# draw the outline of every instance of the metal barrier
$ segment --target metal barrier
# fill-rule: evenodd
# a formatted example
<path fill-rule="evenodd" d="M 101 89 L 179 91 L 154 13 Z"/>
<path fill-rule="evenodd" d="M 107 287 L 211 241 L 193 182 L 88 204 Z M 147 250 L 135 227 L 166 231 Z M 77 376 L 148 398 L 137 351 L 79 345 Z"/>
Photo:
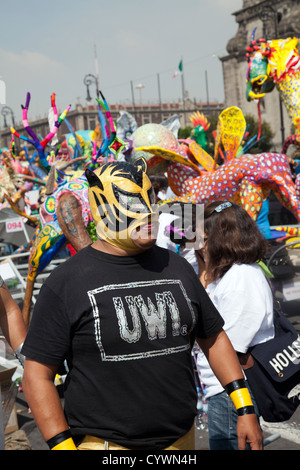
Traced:
<path fill-rule="evenodd" d="M 8 286 L 12 296 L 15 301 L 22 301 L 25 293 L 28 265 L 29 251 L 24 253 L 7 255 L 0 257 L 0 274 Z M 57 266 L 67 260 L 69 258 L 57 258 L 52 260 L 49 264 L 36 278 L 34 291 L 33 292 L 32 303 L 35 304 L 38 293 L 44 281 Z"/>

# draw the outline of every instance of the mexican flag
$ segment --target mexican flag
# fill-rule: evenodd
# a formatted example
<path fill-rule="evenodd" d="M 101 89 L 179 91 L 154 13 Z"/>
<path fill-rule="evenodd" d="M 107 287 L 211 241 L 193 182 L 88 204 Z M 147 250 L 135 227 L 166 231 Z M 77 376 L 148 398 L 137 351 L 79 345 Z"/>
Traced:
<path fill-rule="evenodd" d="M 182 73 L 183 69 L 182 59 L 179 63 L 178 68 L 174 73 L 172 78 L 175 78 L 177 75 Z"/>

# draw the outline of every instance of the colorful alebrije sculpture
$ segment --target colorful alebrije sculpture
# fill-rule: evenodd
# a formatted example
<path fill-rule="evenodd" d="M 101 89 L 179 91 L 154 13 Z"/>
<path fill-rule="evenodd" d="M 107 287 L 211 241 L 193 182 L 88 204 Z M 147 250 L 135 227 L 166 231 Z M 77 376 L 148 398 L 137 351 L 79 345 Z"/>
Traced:
<path fill-rule="evenodd" d="M 22 105 L 23 126 L 28 134 L 31 138 L 24 137 L 17 133 L 17 132 L 14 128 L 10 128 L 13 135 L 33 145 L 37 149 L 40 160 L 45 169 L 49 170 L 49 164 L 45 152 L 45 148 L 53 138 L 57 132 L 62 122 L 66 116 L 71 106 L 68 106 L 64 112 L 58 117 L 57 109 L 55 102 L 55 96 L 54 92 L 51 96 L 51 105 L 53 110 L 54 116 L 54 126 L 48 134 L 43 140 L 39 140 L 35 133 L 29 125 L 27 117 L 31 97 L 29 92 L 27 95 L 25 106 Z"/>
<path fill-rule="evenodd" d="M 98 100 L 98 104 L 104 108 L 105 118 L 98 108 L 101 123 L 103 139 L 99 149 L 93 152 L 88 163 L 83 156 L 84 168 L 72 178 L 68 177 L 57 185 L 52 185 L 52 189 L 47 191 L 45 200 L 40 209 L 40 223 L 33 238 L 29 258 L 27 280 L 22 312 L 25 322 L 29 323 L 31 301 L 34 283 L 36 277 L 67 242 L 70 243 L 77 252 L 92 241 L 90 227 L 93 223 L 88 200 L 88 185 L 83 170 L 88 167 L 92 169 L 97 168 L 102 162 L 114 159 L 125 143 L 116 137 L 116 130 L 105 98 L 101 95 L 103 101 Z M 25 113 L 23 121 L 24 127 L 31 136 L 32 140 L 24 138 L 36 147 L 44 165 L 50 165 L 44 150 L 47 143 L 50 139 L 46 138 L 40 143 L 29 128 Z M 51 179 L 54 167 L 50 167 L 47 184 Z M 57 129 L 61 121 L 57 120 L 55 125 Z M 28 98 L 25 106 L 27 111 L 29 103 Z M 106 124 L 105 116 L 109 125 Z"/>
<path fill-rule="evenodd" d="M 248 101 L 260 99 L 267 93 L 271 92 L 275 86 L 278 90 L 281 98 L 293 123 L 295 130 L 295 135 L 288 137 L 281 152 L 286 153 L 288 146 L 292 143 L 300 146 L 300 50 L 300 43 L 298 38 L 289 38 L 266 41 L 265 39 L 253 40 L 247 50 L 246 56 L 248 61 L 247 77 L 246 97 Z"/>
<path fill-rule="evenodd" d="M 107 155 L 109 152 L 115 155 L 125 147 L 125 142 L 118 138 L 116 130 L 109 108 L 106 100 L 100 90 L 100 93 L 102 100 L 97 99 L 98 104 L 102 106 L 105 111 L 105 115 L 110 127 L 110 132 L 106 123 L 104 123 L 105 133 L 106 138 L 103 140 L 102 144 L 99 149 L 97 156 L 98 157 L 102 155 Z"/>
<path fill-rule="evenodd" d="M 232 107 L 225 110 L 220 114 L 216 134 L 215 153 L 213 158 L 200 147 L 188 147 L 192 151 L 186 154 L 190 162 L 186 164 L 181 154 L 177 155 L 177 151 L 152 146 L 136 148 L 136 152 L 143 151 L 155 155 L 156 163 L 158 157 L 163 158 L 169 161 L 167 171 L 169 184 L 175 195 L 183 200 L 203 204 L 207 204 L 222 199 L 230 199 L 242 205 L 252 218 L 256 221 L 264 199 L 268 197 L 271 190 L 273 191 L 284 206 L 294 214 L 300 222 L 300 203 L 297 197 L 296 187 L 292 179 L 290 167 L 290 161 L 284 154 L 266 153 L 256 155 L 248 154 L 240 154 L 240 149 L 245 135 L 246 123 L 240 108 Z M 216 162 L 220 149 L 224 163 L 218 166 Z"/>
<path fill-rule="evenodd" d="M 300 205 L 291 173 L 288 159 L 284 154 L 265 153 L 257 155 L 247 154 L 229 161 L 220 166 L 216 170 L 204 172 L 200 175 L 191 168 L 182 168 L 182 165 L 174 161 L 170 161 L 167 169 L 169 185 L 174 193 L 183 200 L 190 201 L 200 204 L 207 204 L 222 199 L 230 199 L 242 205 L 252 218 L 256 220 L 261 208 L 264 199 L 268 197 L 271 189 L 283 205 L 294 214 L 300 222 Z M 142 150 L 156 154 L 158 149 L 145 148 Z M 160 156 L 165 157 L 166 152 L 162 152 Z"/>

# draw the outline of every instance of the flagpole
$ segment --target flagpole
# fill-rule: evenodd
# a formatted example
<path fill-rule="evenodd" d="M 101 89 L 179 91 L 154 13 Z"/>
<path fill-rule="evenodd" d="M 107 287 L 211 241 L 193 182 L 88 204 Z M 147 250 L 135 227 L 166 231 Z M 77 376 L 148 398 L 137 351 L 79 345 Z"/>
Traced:
<path fill-rule="evenodd" d="M 182 93 L 183 106 L 184 118 L 184 125 L 186 128 L 186 120 L 185 105 L 185 101 L 184 84 L 184 78 L 183 63 L 183 59 L 181 56 L 181 60 L 182 68 L 181 75 Z"/>
<path fill-rule="evenodd" d="M 136 119 L 137 119 L 137 115 L 135 106 L 134 93 L 133 86 L 133 82 L 132 80 L 130 81 L 131 87 L 132 103 L 133 108 L 133 112 Z"/>
<path fill-rule="evenodd" d="M 207 106 L 209 106 L 209 98 L 208 83 L 208 79 L 207 70 L 205 70 L 205 74 L 206 90 L 207 102 Z"/>
<path fill-rule="evenodd" d="M 160 83 L 160 79 L 159 74 L 157 74 L 158 90 L 159 99 L 160 113 L 160 120 L 162 123 L 162 107 L 161 96 Z"/>
<path fill-rule="evenodd" d="M 95 64 L 96 80 L 97 94 L 97 98 L 99 95 L 100 84 L 99 77 L 99 69 L 97 53 L 96 44 L 94 44 L 94 54 Z"/>

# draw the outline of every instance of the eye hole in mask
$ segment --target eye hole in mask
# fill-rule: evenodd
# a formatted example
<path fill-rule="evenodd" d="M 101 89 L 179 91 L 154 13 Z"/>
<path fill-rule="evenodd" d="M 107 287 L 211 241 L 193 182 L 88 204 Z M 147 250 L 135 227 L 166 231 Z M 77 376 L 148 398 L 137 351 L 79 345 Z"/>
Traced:
<path fill-rule="evenodd" d="M 142 196 L 139 194 L 134 194 L 124 191 L 112 184 L 114 192 L 114 194 L 120 205 L 123 208 L 127 211 L 135 213 L 149 213 L 149 208 Z M 147 191 L 150 203 L 154 205 L 155 199 L 155 194 L 152 188 Z"/>

